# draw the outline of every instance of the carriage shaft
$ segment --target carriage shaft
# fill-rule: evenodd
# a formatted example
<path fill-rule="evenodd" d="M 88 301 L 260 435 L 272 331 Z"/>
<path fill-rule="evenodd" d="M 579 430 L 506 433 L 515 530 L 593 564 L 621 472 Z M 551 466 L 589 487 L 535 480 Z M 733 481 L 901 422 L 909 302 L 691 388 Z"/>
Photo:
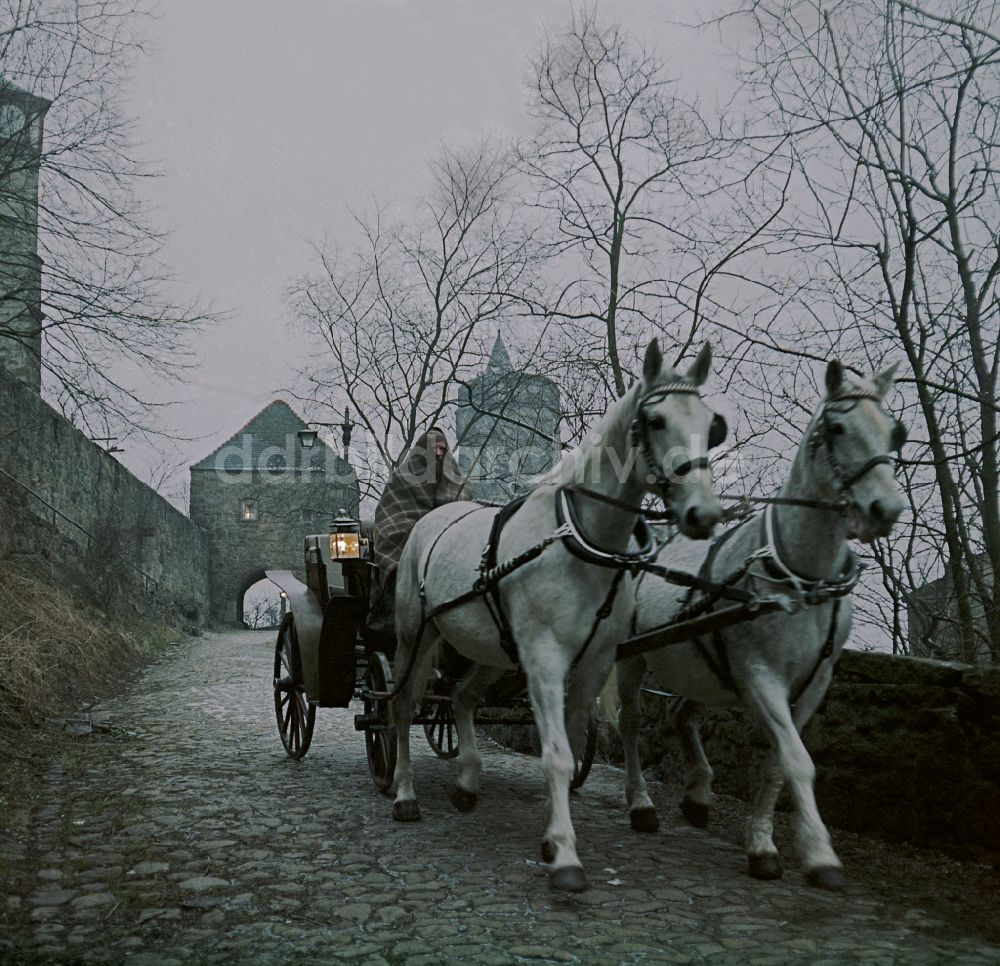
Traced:
<path fill-rule="evenodd" d="M 615 659 L 619 661 L 672 645 L 688 642 L 702 635 L 737 624 L 751 621 L 765 614 L 780 610 L 787 610 L 787 600 L 763 600 L 754 605 L 739 604 L 684 621 L 660 626 L 629 639 L 618 646 Z"/>

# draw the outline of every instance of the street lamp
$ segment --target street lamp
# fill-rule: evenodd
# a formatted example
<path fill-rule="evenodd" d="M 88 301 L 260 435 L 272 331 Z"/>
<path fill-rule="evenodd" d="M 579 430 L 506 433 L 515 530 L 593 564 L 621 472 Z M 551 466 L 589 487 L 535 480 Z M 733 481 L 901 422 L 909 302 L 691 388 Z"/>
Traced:
<path fill-rule="evenodd" d="M 345 407 L 343 421 L 339 423 L 308 421 L 309 427 L 340 428 L 342 439 L 344 460 L 349 462 L 349 451 L 353 429 L 357 425 L 350 417 L 349 407 Z M 311 449 L 315 444 L 319 434 L 315 429 L 308 428 L 299 430 L 297 435 L 303 449 Z"/>

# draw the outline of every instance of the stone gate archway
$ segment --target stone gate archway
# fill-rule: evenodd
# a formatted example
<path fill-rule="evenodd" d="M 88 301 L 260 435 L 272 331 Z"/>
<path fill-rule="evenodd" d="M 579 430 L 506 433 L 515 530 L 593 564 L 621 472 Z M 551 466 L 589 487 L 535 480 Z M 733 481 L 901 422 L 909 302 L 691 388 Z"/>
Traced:
<path fill-rule="evenodd" d="M 245 615 L 245 601 L 246 595 L 250 588 L 259 582 L 266 579 L 266 575 L 264 567 L 260 565 L 256 565 L 244 572 L 237 582 L 233 599 L 234 617 L 236 623 L 243 624 Z"/>
<path fill-rule="evenodd" d="M 320 441 L 307 449 L 297 435 L 309 426 L 286 403 L 277 399 L 248 422 L 242 430 L 191 469 L 190 517 L 211 534 L 212 566 L 209 589 L 212 620 L 241 625 L 244 617 L 243 599 L 247 589 L 263 576 L 264 569 L 304 572 L 303 541 L 306 535 L 323 532 L 342 508 L 353 515 L 358 513 L 359 493 L 356 474 L 342 456 Z"/>

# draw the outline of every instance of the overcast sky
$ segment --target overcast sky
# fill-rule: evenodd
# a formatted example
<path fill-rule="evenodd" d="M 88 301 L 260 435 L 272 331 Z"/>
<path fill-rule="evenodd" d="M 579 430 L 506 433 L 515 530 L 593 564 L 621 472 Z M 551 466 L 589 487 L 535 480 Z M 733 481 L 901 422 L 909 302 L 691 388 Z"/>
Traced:
<path fill-rule="evenodd" d="M 529 130 L 522 84 L 528 54 L 547 26 L 555 31 L 569 18 L 569 0 L 168 0 L 148 30 L 149 52 L 135 67 L 131 97 L 140 150 L 162 174 L 145 188 L 155 224 L 170 234 L 164 257 L 176 279 L 171 295 L 180 301 L 191 296 L 229 317 L 196 341 L 200 363 L 171 418 L 181 435 L 202 437 L 179 447 L 187 464 L 206 455 L 290 384 L 311 346 L 289 329 L 283 294 L 293 277 L 310 268 L 310 244 L 329 239 L 348 246 L 353 236 L 350 208 L 414 197 L 420 193 L 424 163 L 441 143 L 478 137 L 486 128 L 522 135 Z M 660 55 L 688 92 L 711 105 L 723 66 L 714 38 L 677 25 L 700 17 L 704 5 L 680 0 L 606 0 L 598 5 L 606 17 L 621 20 Z M 143 474 L 151 455 L 130 441 L 121 460 Z"/>

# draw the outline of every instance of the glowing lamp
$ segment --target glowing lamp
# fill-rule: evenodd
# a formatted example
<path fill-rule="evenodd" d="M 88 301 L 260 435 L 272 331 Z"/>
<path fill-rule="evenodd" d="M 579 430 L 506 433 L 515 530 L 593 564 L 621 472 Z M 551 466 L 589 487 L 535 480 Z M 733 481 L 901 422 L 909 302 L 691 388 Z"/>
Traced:
<path fill-rule="evenodd" d="M 330 536 L 330 558 L 334 560 L 357 559 L 361 557 L 361 526 L 359 522 L 343 514 L 335 519 L 332 526 Z"/>

